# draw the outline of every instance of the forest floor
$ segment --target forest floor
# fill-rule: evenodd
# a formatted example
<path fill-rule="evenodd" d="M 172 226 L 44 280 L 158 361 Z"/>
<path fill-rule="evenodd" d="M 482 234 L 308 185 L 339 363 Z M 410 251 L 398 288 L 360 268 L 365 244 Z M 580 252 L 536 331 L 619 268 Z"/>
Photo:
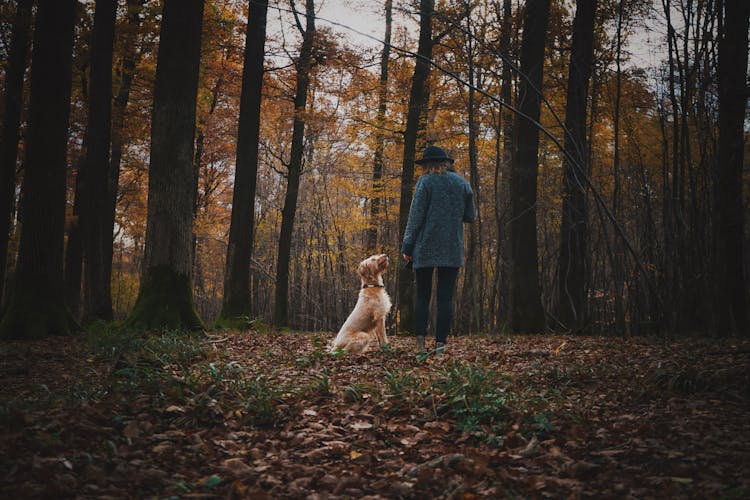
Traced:
<path fill-rule="evenodd" d="M 444 356 L 416 357 L 413 338 L 392 337 L 389 348 L 360 355 L 330 355 L 325 352 L 333 333 L 265 332 L 220 332 L 199 339 L 171 333 L 142 337 L 103 330 L 92 335 L 24 343 L 0 343 L 0 498 L 138 498 L 151 496 L 185 498 L 615 498 L 749 498 L 750 486 L 750 340 L 621 338 L 570 336 L 452 337 Z"/>

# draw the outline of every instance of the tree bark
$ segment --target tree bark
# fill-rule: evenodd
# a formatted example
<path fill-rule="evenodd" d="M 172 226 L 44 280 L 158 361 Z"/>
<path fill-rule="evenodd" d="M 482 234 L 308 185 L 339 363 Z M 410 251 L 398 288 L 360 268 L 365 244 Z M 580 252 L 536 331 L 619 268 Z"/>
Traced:
<path fill-rule="evenodd" d="M 3 203 L 0 207 L 0 305 L 3 303 L 9 241 L 15 204 L 16 168 L 20 135 L 20 121 L 23 104 L 23 85 L 28 53 L 32 13 L 32 0 L 19 0 L 17 4 L 5 77 L 4 112 L 2 123 L 2 134 L 0 146 L 0 199 Z"/>
<path fill-rule="evenodd" d="M 307 93 L 310 81 L 309 74 L 311 66 L 313 39 L 315 35 L 315 20 L 314 0 L 306 0 L 306 25 L 304 30 L 298 20 L 298 25 L 303 38 L 300 53 L 295 65 L 297 73 L 294 105 L 295 111 L 293 127 L 290 159 L 287 178 L 287 189 L 283 208 L 278 250 L 274 312 L 273 323 L 277 326 L 286 326 L 289 320 L 288 313 L 289 272 L 294 221 L 296 213 L 304 150 L 305 113 L 307 102 Z M 294 0 L 290 1 L 294 8 Z"/>
<path fill-rule="evenodd" d="M 477 220 L 468 227 L 468 241 L 465 266 L 465 276 L 462 293 L 462 324 L 463 331 L 468 333 L 480 331 L 483 326 L 482 318 L 483 300 L 480 291 L 483 287 L 482 278 L 482 258 L 481 245 L 482 223 L 480 207 L 481 203 L 480 177 L 478 168 L 477 141 L 478 132 L 476 95 L 474 89 L 477 82 L 475 62 L 474 40 L 475 36 L 472 32 L 472 5 L 466 1 L 463 6 L 467 24 L 466 29 L 466 45 L 468 91 L 467 112 L 468 145 L 469 167 L 469 181 L 474 194 L 474 202 L 477 208 Z"/>
<path fill-rule="evenodd" d="M 584 327 L 586 322 L 587 248 L 587 227 L 586 186 L 583 176 L 588 174 L 588 146 L 586 138 L 587 96 L 592 67 L 594 24 L 598 0 L 581 0 L 577 3 L 573 32 L 568 81 L 565 124 L 567 132 L 564 142 L 565 156 L 563 162 L 563 196 L 559 262 L 559 320 L 568 329 L 577 331 Z"/>
<path fill-rule="evenodd" d="M 388 76 L 392 27 L 392 0 L 385 0 L 385 31 L 383 48 L 381 53 L 379 86 L 378 91 L 378 103 L 376 141 L 373 161 L 372 194 L 370 216 L 370 227 L 367 234 L 367 245 L 368 251 L 374 253 L 378 245 L 379 228 L 383 226 L 380 214 L 382 209 L 384 192 L 382 179 L 384 168 L 385 140 L 384 127 L 387 108 L 388 90 Z"/>
<path fill-rule="evenodd" d="M 683 309 L 684 291 L 683 287 L 682 248 L 682 239 L 683 225 L 681 219 L 681 209 L 679 198 L 681 179 L 681 170 L 679 166 L 681 162 L 680 135 L 680 107 L 677 97 L 677 86 L 675 74 L 679 66 L 674 56 L 678 56 L 677 37 L 671 19 L 672 8 L 670 0 L 662 0 L 667 26 L 668 56 L 667 81 L 671 111 L 671 170 L 667 166 L 665 182 L 665 241 L 664 245 L 665 269 L 664 275 L 665 287 L 671 288 L 668 294 L 670 298 L 666 313 L 669 330 L 673 333 L 679 332 L 682 321 L 680 313 Z M 667 142 L 667 155 L 669 146 Z M 665 132 L 667 124 L 664 125 Z"/>
<path fill-rule="evenodd" d="M 514 332 L 541 333 L 546 327 L 545 313 L 541 301 L 538 272 L 538 259 L 536 215 L 539 131 L 536 124 L 524 117 L 518 116 L 514 125 L 516 148 L 511 181 L 511 222 L 510 226 L 512 263 L 510 304 L 511 328 Z M 538 92 L 542 87 L 545 43 L 550 4 L 549 0 L 530 0 L 526 3 L 521 54 L 521 72 L 529 78 L 521 81 L 518 99 L 520 111 L 538 123 L 540 115 L 540 96 Z"/>
<path fill-rule="evenodd" d="M 196 107 L 200 53 L 203 0 L 165 0 L 157 62 L 151 130 L 151 147 L 146 237 L 141 283 L 138 299 L 126 324 L 135 327 L 197 330 L 203 327 L 193 302 L 191 269 L 192 265 L 191 247 L 194 197 L 193 161 Z"/>
<path fill-rule="evenodd" d="M 750 13 L 750 3 L 744 0 L 723 0 L 723 26 L 720 30 L 718 83 L 719 89 L 719 128 L 718 151 L 714 181 L 714 226 L 716 233 L 714 255 L 715 305 L 715 330 L 718 335 L 748 334 L 747 301 L 747 290 L 743 254 L 744 214 L 748 207 L 743 207 L 742 192 L 742 178 L 744 155 L 744 124 L 747 99 L 746 75 L 748 62 L 748 20 Z"/>
<path fill-rule="evenodd" d="M 622 93 L 622 70 L 621 66 L 622 56 L 622 44 L 624 13 L 624 0 L 619 1 L 617 16 L 616 42 L 615 57 L 616 62 L 615 83 L 615 97 L 613 117 L 613 180 L 612 213 L 614 219 L 619 221 L 621 201 L 620 199 L 621 189 L 620 160 L 620 120 Z M 625 306 L 623 302 L 624 274 L 624 253 L 621 241 L 617 240 L 613 242 L 613 248 L 611 254 L 612 272 L 614 284 L 615 324 L 615 333 L 621 336 L 625 334 L 626 327 L 625 322 Z"/>
<path fill-rule="evenodd" d="M 222 309 L 216 324 L 228 327 L 245 327 L 252 314 L 250 279 L 255 212 L 254 207 L 255 200 L 260 128 L 260 113 L 261 109 L 266 22 L 268 5 L 267 1 L 250 1 L 246 37 L 239 117 L 234 189 L 224 283 L 224 293 Z"/>
<path fill-rule="evenodd" d="M 79 221 L 83 202 L 83 185 L 85 181 L 81 165 L 82 161 L 79 157 L 75 171 L 75 186 L 72 213 L 72 217 L 66 221 L 66 229 L 67 237 L 64 260 L 64 286 L 66 305 L 73 316 L 77 321 L 81 319 L 82 309 L 83 247 L 84 243 Z M 85 150 L 85 141 L 81 149 Z"/>
<path fill-rule="evenodd" d="M 513 160 L 513 113 L 504 107 L 499 110 L 499 127 L 502 132 L 502 137 L 497 139 L 502 141 L 502 154 L 496 166 L 495 211 L 497 229 L 498 247 L 496 257 L 496 286 L 497 304 L 495 314 L 495 325 L 498 327 L 506 325 L 509 317 L 509 281 L 511 262 L 509 230 L 510 194 L 510 182 Z M 510 60 L 512 17 L 511 0 L 503 0 L 502 29 L 499 50 L 507 55 L 502 64 L 501 99 L 509 105 L 512 101 L 512 77 Z"/>
<path fill-rule="evenodd" d="M 112 320 L 112 311 L 110 267 L 105 261 L 111 254 L 112 238 L 111 227 L 108 227 L 107 210 L 109 206 L 109 189 L 111 124 L 112 118 L 112 66 L 117 0 L 96 0 L 96 5 L 91 46 L 90 83 L 86 145 L 86 156 L 82 165 L 85 181 L 82 192 L 83 200 L 80 221 L 84 245 L 84 257 L 83 320 Z"/>
<path fill-rule="evenodd" d="M 404 148 L 402 160 L 402 167 L 399 218 L 399 233 L 401 242 L 405 233 L 414 187 L 414 164 L 420 120 L 428 104 L 428 82 L 433 45 L 432 34 L 432 21 L 434 10 L 434 0 L 420 0 L 420 31 L 418 47 L 418 57 L 415 62 L 415 67 L 412 79 L 404 139 Z M 398 289 L 399 331 L 412 332 L 414 327 L 414 278 L 412 270 L 401 267 L 398 276 Z"/>
<path fill-rule="evenodd" d="M 26 157 L 21 217 L 22 228 L 17 268 L 11 297 L 0 324 L 0 339 L 32 339 L 72 333 L 77 327 L 65 304 L 63 280 L 63 257 L 67 155 L 67 140 L 72 74 L 72 57 L 75 5 L 75 0 L 41 0 L 38 5 L 33 45 L 29 123 L 25 146 Z"/>

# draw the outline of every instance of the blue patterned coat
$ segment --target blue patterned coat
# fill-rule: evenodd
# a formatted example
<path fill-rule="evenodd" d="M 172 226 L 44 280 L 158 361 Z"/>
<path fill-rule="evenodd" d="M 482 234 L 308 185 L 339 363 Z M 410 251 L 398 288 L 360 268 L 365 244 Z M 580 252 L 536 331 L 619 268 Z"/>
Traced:
<path fill-rule="evenodd" d="M 464 263 L 464 241 L 463 222 L 474 222 L 475 212 L 472 189 L 465 179 L 453 171 L 447 171 L 442 173 L 427 173 L 419 178 L 411 205 L 408 221 L 401 250 L 403 254 L 410 255 L 413 259 L 414 269 L 429 267 L 461 267 Z"/>

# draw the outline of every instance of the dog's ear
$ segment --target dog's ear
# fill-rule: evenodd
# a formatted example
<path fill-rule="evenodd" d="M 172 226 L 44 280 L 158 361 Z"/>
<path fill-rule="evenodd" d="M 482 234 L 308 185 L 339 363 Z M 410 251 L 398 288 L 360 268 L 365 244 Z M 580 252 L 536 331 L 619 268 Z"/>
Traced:
<path fill-rule="evenodd" d="M 357 272 L 360 277 L 364 279 L 369 279 L 372 273 L 371 266 L 371 262 L 368 258 L 359 263 L 357 270 Z"/>
<path fill-rule="evenodd" d="M 359 266 L 358 271 L 359 275 L 365 280 L 371 280 L 375 279 L 378 271 L 378 265 L 377 261 L 372 259 L 373 258 L 368 258 L 361 262 Z"/>
<path fill-rule="evenodd" d="M 387 256 L 388 255 L 383 254 L 381 255 L 380 255 L 377 262 L 378 262 L 378 269 L 381 273 L 382 272 L 389 266 L 389 260 Z"/>

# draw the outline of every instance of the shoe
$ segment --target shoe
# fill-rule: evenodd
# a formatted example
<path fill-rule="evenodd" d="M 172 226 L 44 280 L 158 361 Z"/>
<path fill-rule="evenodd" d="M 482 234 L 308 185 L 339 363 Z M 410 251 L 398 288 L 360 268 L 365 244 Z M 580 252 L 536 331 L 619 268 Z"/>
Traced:
<path fill-rule="evenodd" d="M 437 356 L 442 356 L 444 352 L 445 344 L 444 342 L 436 342 L 436 349 L 435 349 Z"/>

